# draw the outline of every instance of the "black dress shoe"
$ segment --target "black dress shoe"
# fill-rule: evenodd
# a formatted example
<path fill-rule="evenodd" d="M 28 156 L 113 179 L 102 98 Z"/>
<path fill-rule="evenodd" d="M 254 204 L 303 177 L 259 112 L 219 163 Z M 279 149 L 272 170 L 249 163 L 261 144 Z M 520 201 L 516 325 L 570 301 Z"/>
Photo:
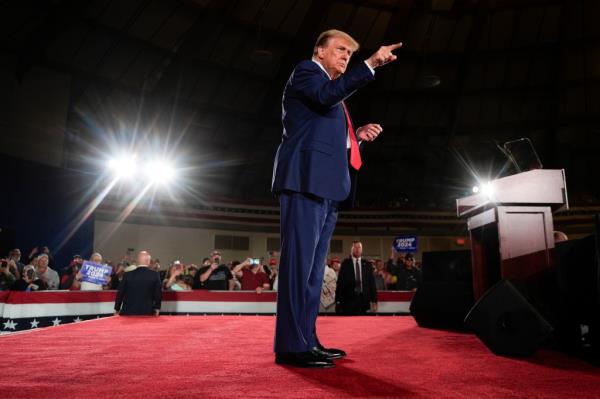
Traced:
<path fill-rule="evenodd" d="M 331 360 L 346 357 L 346 352 L 340 349 L 332 348 L 325 348 L 320 344 L 313 348 L 313 352 L 314 352 Z"/>
<path fill-rule="evenodd" d="M 332 360 L 318 354 L 313 351 L 308 352 L 290 352 L 276 353 L 275 358 L 275 363 L 278 364 L 307 368 L 330 368 L 335 366 Z"/>

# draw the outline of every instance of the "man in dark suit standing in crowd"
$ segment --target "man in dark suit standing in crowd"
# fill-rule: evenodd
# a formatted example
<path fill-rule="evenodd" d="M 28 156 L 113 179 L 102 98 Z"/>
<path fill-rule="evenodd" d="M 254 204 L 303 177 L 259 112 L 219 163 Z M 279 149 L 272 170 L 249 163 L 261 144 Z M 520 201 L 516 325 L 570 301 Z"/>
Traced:
<path fill-rule="evenodd" d="M 299 62 L 285 85 L 282 102 L 283 137 L 275 157 L 271 190 L 279 196 L 280 212 L 281 254 L 278 281 L 277 315 L 275 337 L 275 363 L 304 367 L 334 367 L 332 360 L 346 355 L 342 350 L 322 347 L 315 329 L 328 245 L 336 224 L 339 203 L 347 200 L 351 193 L 350 169 L 357 171 L 361 168 L 360 143 L 374 140 L 382 131 L 382 127 L 374 122 L 355 129 L 344 101 L 356 91 L 374 79 L 374 69 L 397 59 L 392 51 L 400 47 L 401 43 L 382 47 L 368 59 L 359 62 L 346 72 L 352 54 L 358 50 L 359 45 L 350 35 L 337 30 L 328 30 L 319 36 L 313 49 L 313 59 Z"/>
<path fill-rule="evenodd" d="M 146 251 L 140 251 L 137 256 L 137 265 L 135 269 L 125 273 L 119 285 L 115 303 L 115 315 L 153 315 L 158 316 L 161 308 L 161 290 L 162 286 L 159 273 L 148 268 L 151 260 L 151 255 Z"/>
<path fill-rule="evenodd" d="M 378 308 L 377 293 L 374 277 L 373 267 L 367 261 L 362 258 L 362 243 L 359 241 L 354 241 L 352 247 L 351 256 L 343 261 L 339 272 L 336 290 L 336 312 L 343 315 L 364 315 L 369 310 L 376 312 Z"/>

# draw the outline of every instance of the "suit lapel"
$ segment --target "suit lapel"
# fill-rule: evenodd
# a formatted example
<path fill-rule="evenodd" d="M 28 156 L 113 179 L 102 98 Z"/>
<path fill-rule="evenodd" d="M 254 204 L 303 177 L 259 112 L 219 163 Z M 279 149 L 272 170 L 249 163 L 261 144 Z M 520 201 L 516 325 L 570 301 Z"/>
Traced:
<path fill-rule="evenodd" d="M 331 80 L 328 74 L 324 71 L 322 67 L 313 60 L 311 60 L 314 67 L 314 68 L 318 69 L 321 74 L 325 79 L 330 80 Z M 338 106 L 338 107 L 341 111 L 345 120 L 345 115 L 344 104 L 343 106 L 341 102 Z M 354 123 L 348 109 L 348 117 L 353 127 L 354 127 Z M 354 128 L 355 136 L 356 137 L 358 142 L 358 136 L 356 135 L 356 131 Z M 347 125 L 346 130 L 347 132 L 349 128 Z"/>

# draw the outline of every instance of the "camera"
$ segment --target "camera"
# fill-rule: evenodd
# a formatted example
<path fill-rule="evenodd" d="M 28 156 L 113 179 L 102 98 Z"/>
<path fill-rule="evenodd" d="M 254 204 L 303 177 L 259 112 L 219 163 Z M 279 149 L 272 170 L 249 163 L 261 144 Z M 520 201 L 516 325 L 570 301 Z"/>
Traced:
<path fill-rule="evenodd" d="M 35 270 L 31 269 L 27 269 L 29 270 L 26 270 L 26 275 L 27 279 L 32 280 L 36 279 L 35 278 Z"/>

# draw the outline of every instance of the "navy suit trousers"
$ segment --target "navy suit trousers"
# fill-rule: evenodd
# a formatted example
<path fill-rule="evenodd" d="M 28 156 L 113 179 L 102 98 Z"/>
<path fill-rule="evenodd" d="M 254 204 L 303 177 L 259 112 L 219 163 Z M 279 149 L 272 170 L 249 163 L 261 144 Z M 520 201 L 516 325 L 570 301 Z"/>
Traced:
<path fill-rule="evenodd" d="M 303 193 L 283 191 L 280 195 L 281 252 L 278 281 L 277 312 L 275 338 L 275 352 L 307 352 L 318 344 L 315 325 L 318 312 L 326 259 L 330 240 L 337 222 L 338 202 Z"/>

